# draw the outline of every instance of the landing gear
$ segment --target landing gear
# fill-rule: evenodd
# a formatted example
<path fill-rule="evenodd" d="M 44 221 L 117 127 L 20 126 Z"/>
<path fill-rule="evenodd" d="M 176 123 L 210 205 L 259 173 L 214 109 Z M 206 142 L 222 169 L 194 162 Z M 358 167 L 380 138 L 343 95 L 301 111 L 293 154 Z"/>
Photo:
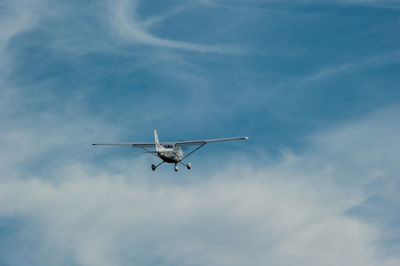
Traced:
<path fill-rule="evenodd" d="M 183 165 L 184 166 L 189 170 L 191 169 L 191 163 L 189 162 L 186 164 L 181 161 L 179 163 Z"/>
<path fill-rule="evenodd" d="M 179 162 L 177 163 L 175 163 L 174 170 L 176 172 L 178 172 L 179 169 L 177 164 L 179 163 L 183 165 L 184 166 L 189 170 L 191 169 L 191 163 L 184 164 L 183 162 Z M 153 164 L 151 164 L 151 168 L 154 172 L 158 167 L 159 166 L 165 162 L 164 160 L 162 163 L 161 161 L 161 163 L 157 165 Z"/>
<path fill-rule="evenodd" d="M 157 165 L 152 164 L 151 167 L 153 171 L 155 171 L 157 167 L 164 163 L 164 161 L 163 161 Z"/>

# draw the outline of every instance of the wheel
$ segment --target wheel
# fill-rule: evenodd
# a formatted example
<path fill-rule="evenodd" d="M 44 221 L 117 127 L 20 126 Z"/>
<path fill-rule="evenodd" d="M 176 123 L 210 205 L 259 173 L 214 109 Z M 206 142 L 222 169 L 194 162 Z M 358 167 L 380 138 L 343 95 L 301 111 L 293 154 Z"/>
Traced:
<path fill-rule="evenodd" d="M 156 166 L 153 164 L 152 163 L 151 167 L 154 172 L 156 170 Z"/>
<path fill-rule="evenodd" d="M 191 168 L 191 163 L 190 162 L 186 164 L 188 165 L 186 165 L 188 170 L 192 169 Z"/>
<path fill-rule="evenodd" d="M 179 171 L 178 170 L 178 166 L 176 164 L 174 167 L 175 172 Z"/>

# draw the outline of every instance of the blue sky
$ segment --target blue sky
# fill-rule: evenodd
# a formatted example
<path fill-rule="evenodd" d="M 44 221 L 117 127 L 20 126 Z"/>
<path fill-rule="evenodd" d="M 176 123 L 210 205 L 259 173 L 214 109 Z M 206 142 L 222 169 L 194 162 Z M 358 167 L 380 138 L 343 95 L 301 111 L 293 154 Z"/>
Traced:
<path fill-rule="evenodd" d="M 400 2 L 396 0 L 275 1 L 271 0 L 117 1 L 6 1 L 0 5 L 0 265 L 294 265 L 399 265 L 400 231 L 398 210 L 400 206 L 399 130 Z M 152 141 L 152 128 L 158 128 L 161 140 L 172 140 L 248 136 L 250 141 L 209 145 L 191 158 L 193 170 L 174 173 L 171 166 L 163 166 L 153 173 L 149 166 L 157 159 L 134 153 L 129 148 L 91 147 L 91 143 L 99 141 Z"/>

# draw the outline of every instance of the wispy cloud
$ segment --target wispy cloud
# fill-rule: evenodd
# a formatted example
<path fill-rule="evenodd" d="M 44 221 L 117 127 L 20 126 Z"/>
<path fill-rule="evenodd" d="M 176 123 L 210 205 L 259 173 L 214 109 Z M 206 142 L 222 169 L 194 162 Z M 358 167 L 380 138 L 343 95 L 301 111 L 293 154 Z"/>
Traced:
<path fill-rule="evenodd" d="M 34 27 L 38 20 L 34 13 L 35 6 L 28 1 L 4 1 L 0 7 L 0 54 L 1 58 L 0 67 L 0 74 L 4 80 L 5 75 L 9 72 L 12 66 L 12 61 L 10 60 L 6 51 L 7 46 L 12 39 L 20 33 L 25 31 Z"/>
<path fill-rule="evenodd" d="M 400 10 L 400 1 L 396 0 L 336 0 L 336 2 L 348 5 L 360 5 L 373 7 L 380 8 L 385 8 L 389 9 Z"/>
<path fill-rule="evenodd" d="M 237 48 L 216 45 L 202 44 L 197 44 L 160 38 L 147 31 L 149 26 L 170 16 L 175 14 L 182 9 L 181 8 L 177 8 L 164 14 L 142 21 L 138 18 L 137 9 L 138 1 L 118 0 L 120 1 L 113 1 L 110 5 L 111 16 L 110 19 L 113 29 L 124 39 L 131 42 L 146 45 L 186 50 L 200 52 L 209 52 L 226 53 L 238 51 Z"/>
<path fill-rule="evenodd" d="M 326 5 L 324 4 L 330 5 L 334 4 L 347 5 L 353 5 L 366 6 L 380 8 L 384 8 L 398 10 L 400 9 L 400 1 L 396 0 L 335 0 L 323 2 L 315 0 L 304 0 L 300 1 L 290 0 L 285 0 L 281 1 L 277 0 L 250 0 L 252 1 L 238 0 L 233 1 L 225 0 L 199 0 L 199 2 L 208 3 L 212 3 L 233 4 L 242 2 L 263 3 L 278 3 L 276 2 L 303 4 L 311 4 Z"/>
<path fill-rule="evenodd" d="M 328 67 L 303 79 L 305 81 L 317 81 L 325 79 L 334 77 L 334 76 L 353 71 L 358 71 L 364 69 L 373 67 L 377 67 L 399 61 L 400 59 L 400 51 L 392 51 L 394 52 L 389 52 L 370 56 L 366 58 L 357 61 L 349 62 L 336 66 Z"/>

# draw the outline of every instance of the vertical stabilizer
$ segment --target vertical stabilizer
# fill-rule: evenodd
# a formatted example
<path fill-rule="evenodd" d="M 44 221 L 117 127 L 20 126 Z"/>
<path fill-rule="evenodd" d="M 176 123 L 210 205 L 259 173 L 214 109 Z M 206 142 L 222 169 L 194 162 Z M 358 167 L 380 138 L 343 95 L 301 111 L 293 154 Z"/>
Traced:
<path fill-rule="evenodd" d="M 155 141 L 156 151 L 160 151 L 158 150 L 162 149 L 162 146 L 159 142 L 158 133 L 157 135 L 157 131 L 158 130 L 154 129 L 154 137 Z"/>

